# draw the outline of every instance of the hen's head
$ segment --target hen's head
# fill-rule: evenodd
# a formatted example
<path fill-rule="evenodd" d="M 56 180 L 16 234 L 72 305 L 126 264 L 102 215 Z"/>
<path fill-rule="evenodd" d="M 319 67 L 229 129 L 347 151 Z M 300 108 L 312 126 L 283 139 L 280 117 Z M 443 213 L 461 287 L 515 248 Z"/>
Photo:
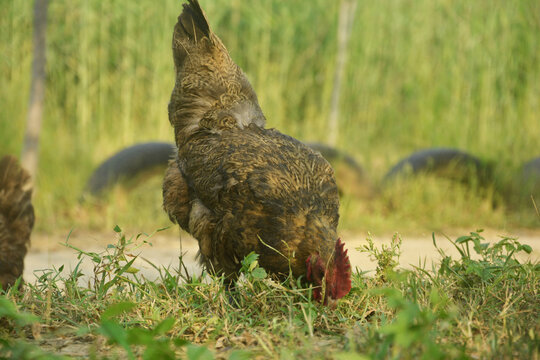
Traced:
<path fill-rule="evenodd" d="M 307 271 L 306 275 L 307 281 L 316 286 L 313 293 L 315 299 L 327 305 L 329 300 L 337 300 L 348 294 L 351 288 L 351 267 L 347 251 L 344 247 L 344 243 L 339 238 L 335 245 L 334 252 L 326 264 L 320 254 L 316 253 L 309 256 L 306 261 Z M 323 287 L 323 279 L 325 281 Z"/>

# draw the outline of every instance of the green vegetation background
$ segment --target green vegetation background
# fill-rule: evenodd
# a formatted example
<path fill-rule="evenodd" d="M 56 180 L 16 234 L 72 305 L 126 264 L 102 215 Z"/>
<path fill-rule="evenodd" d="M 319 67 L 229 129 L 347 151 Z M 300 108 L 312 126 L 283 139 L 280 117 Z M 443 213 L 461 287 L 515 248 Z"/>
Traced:
<path fill-rule="evenodd" d="M 340 105 L 339 139 L 337 147 L 353 155 L 376 184 L 393 164 L 417 149 L 438 146 L 457 147 L 494 164 L 496 179 L 504 190 L 522 163 L 540 154 L 540 3 L 536 0 L 494 1 L 444 0 L 399 0 L 391 1 L 358 1 Z M 87 204 L 78 203 L 85 181 L 99 163 L 114 152 L 133 143 L 152 140 L 173 141 L 166 110 L 174 79 L 170 47 L 172 30 L 181 8 L 180 1 L 144 1 L 56 0 L 50 2 L 47 33 L 47 89 L 36 196 L 39 230 L 50 230 L 75 226 L 110 227 L 115 223 L 146 230 L 170 223 L 161 211 L 160 179 L 156 177 L 129 193 L 115 189 L 108 200 Z M 221 37 L 237 63 L 244 69 L 258 94 L 270 126 L 303 140 L 325 142 L 337 47 L 336 34 L 339 2 L 289 0 L 201 1 L 214 31 Z M 515 210 L 500 200 L 498 188 L 474 191 L 452 182 L 421 179 L 416 184 L 400 184 L 369 201 L 344 198 L 342 226 L 364 230 L 463 227 L 498 227 L 533 226 L 539 222 L 531 205 Z M 25 124 L 32 53 L 32 1 L 0 0 L 0 153 L 20 153 Z"/>

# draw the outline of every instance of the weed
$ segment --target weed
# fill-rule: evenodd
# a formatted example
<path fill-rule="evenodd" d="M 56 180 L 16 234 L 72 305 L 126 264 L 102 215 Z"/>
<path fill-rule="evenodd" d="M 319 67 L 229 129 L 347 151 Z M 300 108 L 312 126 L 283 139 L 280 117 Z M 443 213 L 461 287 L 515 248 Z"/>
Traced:
<path fill-rule="evenodd" d="M 459 258 L 452 258 L 434 243 L 441 255 L 440 262 L 429 269 L 418 267 L 408 270 L 399 268 L 400 238 L 396 234 L 388 245 L 378 249 L 370 239 L 360 250 L 368 253 L 378 266 L 374 278 L 358 273 L 352 274 L 353 289 L 333 310 L 312 301 L 310 290 L 289 279 L 282 283 L 272 280 L 259 265 L 257 255 L 252 253 L 242 260 L 242 276 L 237 286 L 229 291 L 224 284 L 224 278 L 204 274 L 200 276 L 182 274 L 182 264 L 176 269 L 166 269 L 153 265 L 160 275 L 156 281 L 147 280 L 134 266 L 134 250 L 149 245 L 149 238 L 144 236 L 126 237 L 117 226 L 117 241 L 99 253 L 77 250 L 80 260 L 91 259 L 94 265 L 92 273 L 83 274 L 78 266 L 66 275 L 63 266 L 43 271 L 34 284 L 28 283 L 20 290 L 10 289 L 0 300 L 0 311 L 3 321 L 1 356 L 13 354 L 36 354 L 44 358 L 71 354 L 64 351 L 70 343 L 82 343 L 84 353 L 96 358 L 116 356 L 131 358 L 243 359 L 250 358 L 331 358 L 376 359 L 399 358 L 409 359 L 514 358 L 534 358 L 540 352 L 538 284 L 540 280 L 540 266 L 537 262 L 519 261 L 516 254 L 530 252 L 530 247 L 513 238 L 505 237 L 491 244 L 477 231 L 451 241 L 459 250 Z M 88 274 L 91 279 L 84 285 L 81 279 Z M 59 341 L 64 345 L 54 347 Z"/>
<path fill-rule="evenodd" d="M 394 272 L 399 263 L 399 258 L 401 253 L 400 249 L 402 241 L 400 235 L 396 233 L 392 238 L 390 247 L 387 247 L 384 243 L 381 247 L 381 250 L 377 249 L 370 235 L 366 239 L 367 244 L 357 249 L 358 251 L 368 253 L 371 260 L 377 262 L 376 277 L 380 282 L 385 282 L 390 274 Z"/>

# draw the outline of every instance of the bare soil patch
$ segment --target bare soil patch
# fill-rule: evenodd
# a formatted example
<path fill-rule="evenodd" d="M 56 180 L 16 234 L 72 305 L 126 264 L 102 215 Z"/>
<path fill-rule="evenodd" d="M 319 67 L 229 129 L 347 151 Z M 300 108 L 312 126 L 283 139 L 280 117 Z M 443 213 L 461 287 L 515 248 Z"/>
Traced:
<path fill-rule="evenodd" d="M 177 229 L 169 229 L 148 238 L 144 235 L 139 238 L 149 242 L 131 253 L 139 256 L 134 264 L 147 279 L 154 280 L 158 277 L 158 272 L 149 262 L 157 266 L 169 267 L 176 270 L 179 266 L 179 256 L 183 253 L 183 261 L 190 273 L 199 273 L 203 271 L 195 259 L 198 249 L 197 241 L 185 233 L 179 235 Z M 33 282 L 36 276 L 40 275 L 44 269 L 57 268 L 64 264 L 64 271 L 73 270 L 80 260 L 77 256 L 77 252 L 62 245 L 66 240 L 68 233 L 51 235 L 45 234 L 35 234 L 32 239 L 32 246 L 26 258 L 24 276 L 26 281 Z M 422 264 L 426 264 L 429 268 L 432 262 L 437 262 L 440 258 L 437 249 L 433 246 L 432 235 L 427 233 L 422 235 L 402 235 L 402 254 L 400 258 L 401 267 L 408 268 Z M 118 234 L 111 232 L 72 232 L 69 238 L 69 244 L 88 252 L 102 252 L 108 244 L 115 244 Z M 357 268 L 361 271 L 370 271 L 376 268 L 375 262 L 371 261 L 366 254 L 355 250 L 366 243 L 366 234 L 342 233 L 341 237 L 346 243 L 353 268 Z M 502 231 L 490 230 L 483 234 L 487 241 L 493 242 L 498 241 L 503 234 L 518 237 L 521 243 L 529 244 L 534 251 L 529 255 L 532 259 L 540 259 L 540 231 L 521 231 L 515 234 L 509 234 Z M 436 234 L 437 245 L 447 253 L 457 257 L 459 254 L 452 244 L 441 234 Z M 372 236 L 377 247 L 391 242 L 392 234 L 381 236 Z M 92 262 L 87 258 L 83 258 L 81 265 L 84 275 L 91 275 L 93 267 Z M 457 233 L 465 236 L 466 231 Z M 455 241 L 455 236 L 449 237 Z M 523 256 L 519 259 L 526 260 Z"/>

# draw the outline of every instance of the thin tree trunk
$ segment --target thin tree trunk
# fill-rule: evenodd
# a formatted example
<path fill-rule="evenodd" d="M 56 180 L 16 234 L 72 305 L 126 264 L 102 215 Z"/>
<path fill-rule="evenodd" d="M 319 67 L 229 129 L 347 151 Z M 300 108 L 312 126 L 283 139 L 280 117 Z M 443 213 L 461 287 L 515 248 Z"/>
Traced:
<path fill-rule="evenodd" d="M 328 127 L 329 134 L 328 141 L 330 145 L 335 146 L 338 140 L 339 124 L 339 112 L 340 98 L 343 76 L 346 64 L 348 47 L 348 42 L 350 37 L 357 1 L 355 0 L 343 0 L 340 5 L 340 8 L 338 24 L 338 50 L 335 70 L 330 112 L 329 116 Z"/>
<path fill-rule="evenodd" d="M 48 0 L 35 0 L 34 6 L 33 37 L 33 57 L 29 103 L 26 130 L 21 157 L 22 164 L 29 172 L 34 180 L 37 172 L 39 148 L 39 140 L 41 129 L 43 113 L 43 106 L 45 90 L 46 40 L 45 36 L 46 32 L 47 14 Z"/>

